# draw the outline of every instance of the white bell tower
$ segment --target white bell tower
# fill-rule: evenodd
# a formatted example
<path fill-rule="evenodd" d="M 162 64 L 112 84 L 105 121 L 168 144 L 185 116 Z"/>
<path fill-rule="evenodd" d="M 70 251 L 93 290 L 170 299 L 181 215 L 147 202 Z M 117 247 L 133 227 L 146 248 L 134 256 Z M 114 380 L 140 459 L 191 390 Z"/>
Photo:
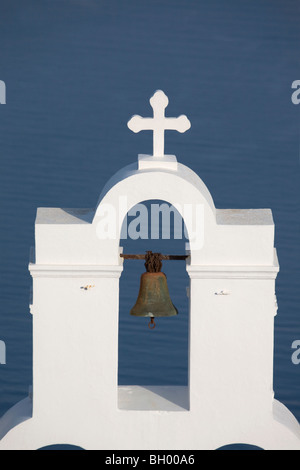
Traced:
<path fill-rule="evenodd" d="M 0 449 L 35 449 L 61 443 L 79 446 L 85 449 L 183 449 L 216 449 L 228 444 L 241 443 L 255 445 L 265 449 L 300 449 L 300 425 L 288 409 L 274 398 L 273 374 L 274 317 L 277 312 L 275 281 L 279 269 L 274 242 L 274 223 L 270 209 L 217 209 L 207 188 L 199 176 L 172 156 L 164 155 L 164 131 L 170 129 L 184 132 L 191 125 L 186 117 L 165 118 L 168 99 L 160 90 L 152 97 L 153 118 L 133 117 L 128 124 L 133 131 L 154 130 L 154 150 L 152 156 L 139 155 L 139 161 L 120 170 L 106 185 L 95 209 L 38 208 L 35 226 L 35 245 L 29 267 L 33 280 L 33 300 L 30 309 L 33 316 L 33 393 L 8 411 L 0 421 Z M 127 211 L 140 202 L 153 199 L 163 200 L 175 206 L 184 219 L 190 238 L 186 268 L 190 278 L 190 300 L 189 383 L 187 387 L 161 386 L 151 387 L 117 385 L 118 356 L 119 279 L 123 269 L 120 244 L 120 230 Z M 105 219 L 115 225 L 106 237 L 102 234 Z M 197 235 L 193 236 L 195 218 L 202 228 Z M 192 217 L 187 215 L 186 207 L 192 208 Z"/>

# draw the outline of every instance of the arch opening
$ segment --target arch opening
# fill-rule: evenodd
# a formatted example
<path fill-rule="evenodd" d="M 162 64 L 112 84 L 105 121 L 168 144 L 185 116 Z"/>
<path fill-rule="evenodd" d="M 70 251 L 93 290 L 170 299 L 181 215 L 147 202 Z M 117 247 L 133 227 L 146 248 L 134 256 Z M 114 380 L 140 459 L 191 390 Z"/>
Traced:
<path fill-rule="evenodd" d="M 81 451 L 86 450 L 82 448 L 77 446 L 66 444 L 52 444 L 54 445 L 49 445 L 39 449 L 37 450 L 42 451 L 60 451 L 58 450 L 65 451 Z"/>
<path fill-rule="evenodd" d="M 144 260 L 124 260 L 124 269 L 120 281 L 118 364 L 119 408 L 131 409 L 137 406 L 141 409 L 172 409 L 172 403 L 175 409 L 188 409 L 189 382 L 188 378 L 189 360 L 189 300 L 187 296 L 187 289 L 190 284 L 185 261 L 163 261 L 162 272 L 166 273 L 171 300 L 178 310 L 178 315 L 171 317 L 162 317 L 155 319 L 156 327 L 153 332 L 148 328 L 149 318 L 138 318 L 130 315 L 130 310 L 136 301 L 140 283 L 140 277 L 145 270 Z M 124 253 L 135 254 L 143 254 L 147 251 L 159 252 L 165 254 L 185 254 L 185 245 L 188 240 L 183 219 L 177 210 L 166 201 L 158 200 L 148 200 L 136 205 L 129 211 L 123 222 L 120 243 Z M 129 404 L 126 392 L 133 398 Z M 151 406 L 150 402 L 155 404 Z"/>
<path fill-rule="evenodd" d="M 240 451 L 244 450 L 248 451 L 253 450 L 264 450 L 263 448 L 253 445 L 242 443 L 234 443 L 236 444 L 231 444 L 223 446 L 217 449 L 218 450 L 230 450 L 228 451 L 236 450 Z"/>

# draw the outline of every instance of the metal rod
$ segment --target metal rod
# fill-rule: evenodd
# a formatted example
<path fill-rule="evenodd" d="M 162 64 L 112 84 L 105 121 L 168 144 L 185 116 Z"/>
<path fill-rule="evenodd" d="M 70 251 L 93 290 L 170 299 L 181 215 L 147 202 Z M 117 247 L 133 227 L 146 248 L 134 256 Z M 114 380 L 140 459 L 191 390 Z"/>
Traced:
<path fill-rule="evenodd" d="M 186 260 L 189 256 L 190 255 L 161 255 L 161 260 Z M 146 258 L 146 254 L 120 254 L 120 257 L 127 259 L 143 260 Z"/>

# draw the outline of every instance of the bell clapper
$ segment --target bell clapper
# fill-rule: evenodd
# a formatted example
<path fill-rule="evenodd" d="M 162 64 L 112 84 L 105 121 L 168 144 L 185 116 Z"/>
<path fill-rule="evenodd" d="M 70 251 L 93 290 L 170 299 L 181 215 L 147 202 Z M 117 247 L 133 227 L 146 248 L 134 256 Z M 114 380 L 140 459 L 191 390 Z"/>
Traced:
<path fill-rule="evenodd" d="M 151 320 L 148 324 L 149 329 L 153 330 L 154 329 L 156 325 L 154 319 L 154 317 L 151 317 Z"/>

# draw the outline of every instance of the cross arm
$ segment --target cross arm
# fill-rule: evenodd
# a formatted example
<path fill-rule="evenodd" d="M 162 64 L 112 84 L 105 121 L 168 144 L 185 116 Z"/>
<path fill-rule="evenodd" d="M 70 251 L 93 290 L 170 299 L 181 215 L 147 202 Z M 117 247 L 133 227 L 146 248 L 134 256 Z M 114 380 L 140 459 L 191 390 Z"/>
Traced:
<path fill-rule="evenodd" d="M 139 115 L 135 115 L 128 121 L 128 125 L 127 123 L 129 129 L 136 133 L 140 132 L 142 130 L 153 130 L 153 118 L 143 118 Z"/>
<path fill-rule="evenodd" d="M 165 124 L 165 129 L 170 130 L 175 130 L 181 133 L 183 133 L 189 129 L 190 129 L 191 125 L 190 121 L 189 120 L 186 115 L 182 115 L 176 118 L 165 118 L 166 126 Z"/>

